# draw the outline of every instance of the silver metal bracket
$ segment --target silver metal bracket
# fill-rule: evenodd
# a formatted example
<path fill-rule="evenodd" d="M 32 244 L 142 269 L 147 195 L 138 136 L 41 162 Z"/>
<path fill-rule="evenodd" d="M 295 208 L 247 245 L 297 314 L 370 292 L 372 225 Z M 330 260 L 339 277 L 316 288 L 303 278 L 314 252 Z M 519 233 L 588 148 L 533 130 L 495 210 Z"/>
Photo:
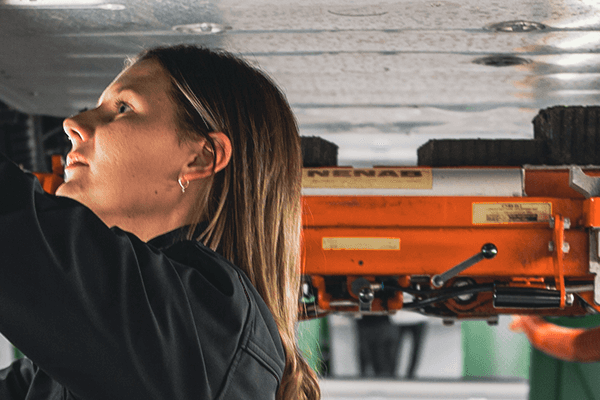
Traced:
<path fill-rule="evenodd" d="M 361 289 L 358 295 L 359 301 L 359 311 L 362 312 L 370 312 L 374 298 L 374 294 L 373 290 L 369 287 L 364 287 L 366 288 Z"/>
<path fill-rule="evenodd" d="M 367 279 L 363 278 L 358 278 L 352 282 L 351 287 L 351 291 L 358 297 L 359 303 L 359 312 L 372 312 L 372 304 L 375 297 L 375 290 L 379 290 L 382 286 L 379 284 L 374 284 L 370 283 Z"/>
<path fill-rule="evenodd" d="M 594 228 L 590 229 L 589 242 L 589 269 L 590 273 L 595 274 L 594 287 L 594 301 L 596 305 L 600 305 L 600 229 Z"/>
<path fill-rule="evenodd" d="M 600 177 L 593 177 L 586 175 L 583 171 L 581 167 L 577 166 L 569 166 L 569 186 L 573 189 L 585 196 L 587 198 L 596 197 L 600 196 Z"/>

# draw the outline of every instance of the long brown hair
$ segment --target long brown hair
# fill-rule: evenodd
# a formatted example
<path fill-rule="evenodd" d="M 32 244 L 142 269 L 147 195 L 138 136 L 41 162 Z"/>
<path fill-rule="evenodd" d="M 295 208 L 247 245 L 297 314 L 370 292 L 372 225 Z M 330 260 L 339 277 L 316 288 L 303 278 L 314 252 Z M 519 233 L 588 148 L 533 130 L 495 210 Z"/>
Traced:
<path fill-rule="evenodd" d="M 175 101 L 181 141 L 194 140 L 204 136 L 214 151 L 215 143 L 208 134 L 212 132 L 224 132 L 232 142 L 232 156 L 229 165 L 211 178 L 210 188 L 198 201 L 193 216 L 192 236 L 195 226 L 201 222 L 207 222 L 208 226 L 197 239 L 221 254 L 244 271 L 261 295 L 274 317 L 286 352 L 286 369 L 276 398 L 280 400 L 319 400 L 320 394 L 317 377 L 307 364 L 297 348 L 296 330 L 300 284 L 301 194 L 301 153 L 299 133 L 295 118 L 285 96 L 267 76 L 241 59 L 221 50 L 216 51 L 188 45 L 148 49 L 132 61 L 152 59 L 158 61 L 170 75 L 173 85 L 172 96 Z"/>

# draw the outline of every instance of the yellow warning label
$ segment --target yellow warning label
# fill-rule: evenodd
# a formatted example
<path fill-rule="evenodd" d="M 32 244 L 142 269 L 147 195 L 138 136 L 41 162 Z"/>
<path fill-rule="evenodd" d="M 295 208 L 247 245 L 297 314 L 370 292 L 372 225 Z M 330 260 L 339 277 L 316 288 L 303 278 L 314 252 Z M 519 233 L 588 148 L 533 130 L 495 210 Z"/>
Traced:
<path fill-rule="evenodd" d="M 395 189 L 432 189 L 433 182 L 431 169 L 423 168 L 381 168 L 365 169 L 343 168 L 303 168 L 302 185 L 305 188 L 372 188 Z"/>
<path fill-rule="evenodd" d="M 508 203 L 473 203 L 473 224 L 486 224 L 525 223 L 548 222 L 551 216 L 552 211 L 552 207 L 551 203 L 535 203 L 521 202 L 517 203 L 513 202 Z"/>
<path fill-rule="evenodd" d="M 400 238 L 361 237 L 324 237 L 322 240 L 322 245 L 324 250 L 400 250 Z"/>

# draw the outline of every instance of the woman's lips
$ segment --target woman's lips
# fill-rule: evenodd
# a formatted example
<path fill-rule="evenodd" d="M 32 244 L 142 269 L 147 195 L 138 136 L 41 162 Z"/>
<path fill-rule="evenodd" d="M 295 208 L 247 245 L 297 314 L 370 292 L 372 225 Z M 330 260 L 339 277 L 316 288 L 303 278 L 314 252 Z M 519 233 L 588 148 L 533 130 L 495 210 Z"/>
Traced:
<path fill-rule="evenodd" d="M 89 166 L 89 164 L 87 160 L 81 154 L 75 153 L 69 153 L 67 156 L 65 169 L 76 168 L 74 167 L 85 166 Z"/>

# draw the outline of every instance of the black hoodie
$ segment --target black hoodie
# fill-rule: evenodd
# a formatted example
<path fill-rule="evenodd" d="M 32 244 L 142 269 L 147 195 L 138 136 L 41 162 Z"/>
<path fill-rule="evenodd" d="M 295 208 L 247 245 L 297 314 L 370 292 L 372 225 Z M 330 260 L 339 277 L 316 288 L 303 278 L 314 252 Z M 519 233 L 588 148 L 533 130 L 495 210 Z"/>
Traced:
<path fill-rule="evenodd" d="M 24 173 L 0 154 L 0 332 L 27 356 L 0 372 L 0 400 L 97 400 L 274 399 L 285 365 L 284 350 L 272 315 L 244 273 L 218 254 L 197 242 L 181 240 L 185 227 L 144 243 L 134 235 L 115 228 L 109 228 L 88 208 L 73 200 L 45 194 L 33 175 Z"/>

